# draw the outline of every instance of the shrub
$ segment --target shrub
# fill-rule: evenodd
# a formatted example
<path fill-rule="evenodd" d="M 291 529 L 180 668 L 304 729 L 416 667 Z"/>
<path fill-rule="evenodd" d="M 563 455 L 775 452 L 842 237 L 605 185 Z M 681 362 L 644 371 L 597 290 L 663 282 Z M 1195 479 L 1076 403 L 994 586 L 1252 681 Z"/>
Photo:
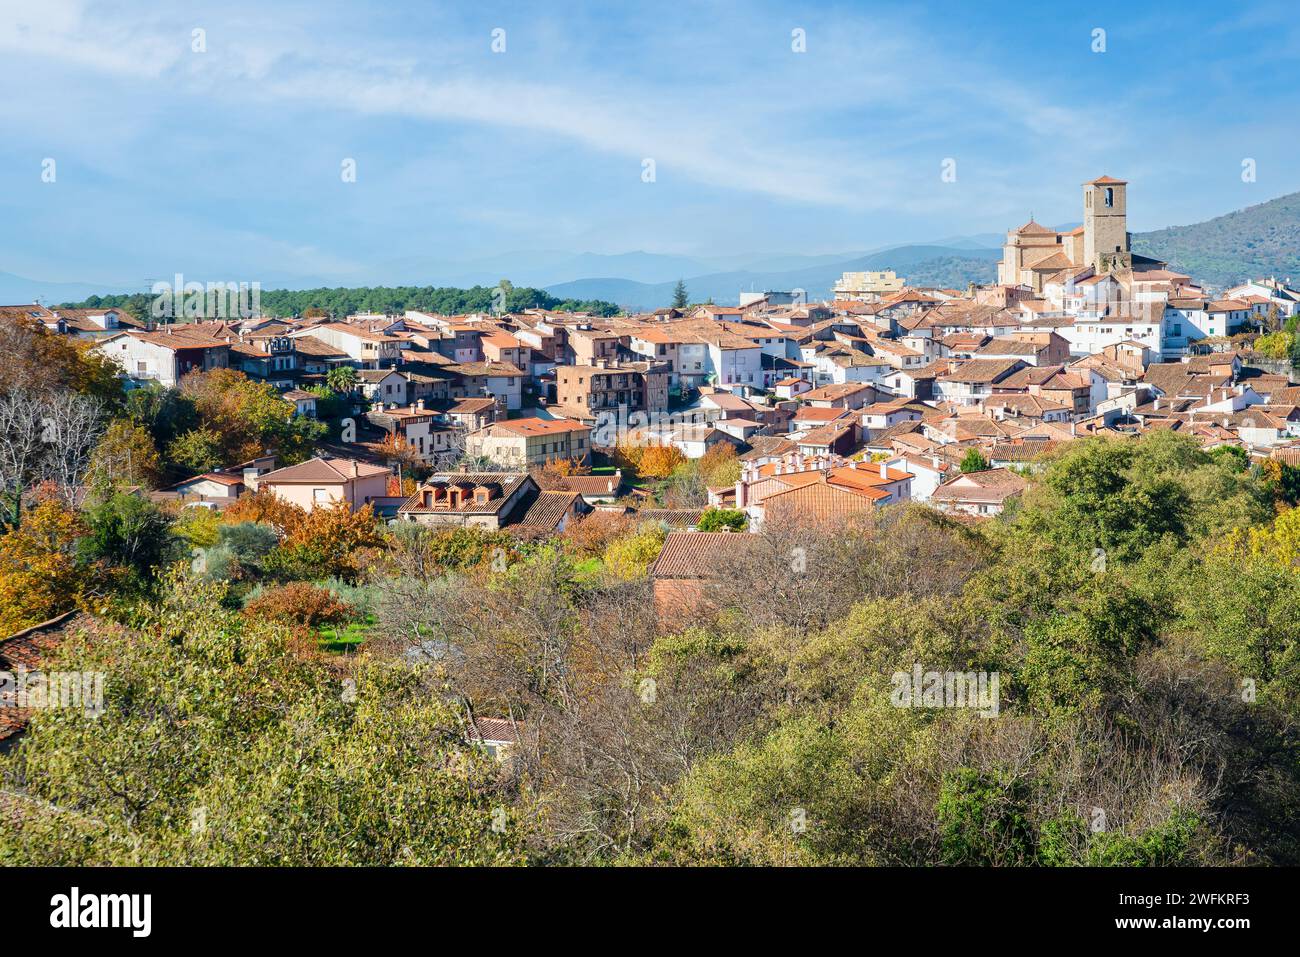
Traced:
<path fill-rule="evenodd" d="M 247 603 L 244 610 L 246 615 L 274 621 L 316 627 L 323 624 L 337 624 L 357 618 L 357 611 L 354 606 L 337 598 L 328 590 L 303 582 L 294 582 L 262 593 Z"/>

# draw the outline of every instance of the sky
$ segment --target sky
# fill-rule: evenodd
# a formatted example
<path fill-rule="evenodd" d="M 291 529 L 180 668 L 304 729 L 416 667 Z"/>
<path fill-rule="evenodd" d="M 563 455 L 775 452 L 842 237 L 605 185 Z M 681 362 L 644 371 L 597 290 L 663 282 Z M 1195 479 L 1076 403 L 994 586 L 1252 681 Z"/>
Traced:
<path fill-rule="evenodd" d="M 1300 21 L 1287 4 L 685 3 L 299 2 L 292 0 L 142 3 L 0 0 L 0 271 L 47 281 L 80 281 L 144 288 L 159 277 L 289 284 L 413 283 L 447 265 L 547 250 L 612 254 L 636 251 L 710 258 L 854 251 L 1013 228 L 1031 217 L 1052 226 L 1081 219 L 1081 183 L 1104 173 L 1128 180 L 1129 225 L 1135 231 L 1195 222 L 1300 189 L 1294 124 L 1300 105 Z M 1254 160 L 1254 181 L 1242 181 L 1245 160 Z"/>

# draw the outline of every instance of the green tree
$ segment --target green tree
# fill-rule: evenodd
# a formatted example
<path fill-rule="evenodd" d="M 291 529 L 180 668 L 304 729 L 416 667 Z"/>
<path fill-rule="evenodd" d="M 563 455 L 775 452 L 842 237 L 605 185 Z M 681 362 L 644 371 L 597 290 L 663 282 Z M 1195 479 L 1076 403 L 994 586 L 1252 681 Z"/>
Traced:
<path fill-rule="evenodd" d="M 748 524 L 748 517 L 743 510 L 711 507 L 704 510 L 697 526 L 699 531 L 706 532 L 729 530 L 737 532 L 744 531 Z"/>
<path fill-rule="evenodd" d="M 349 365 L 339 365 L 328 370 L 325 381 L 328 388 L 337 394 L 344 395 L 350 394 L 357 384 L 358 376 L 355 368 Z"/>
<path fill-rule="evenodd" d="M 206 473 L 222 464 L 223 456 L 220 437 L 212 428 L 200 427 L 188 431 L 177 437 L 167 448 L 168 459 L 193 473 Z"/>
<path fill-rule="evenodd" d="M 990 468 L 990 463 L 977 448 L 970 448 L 963 457 L 960 463 L 960 470 L 964 473 L 972 473 L 986 470 Z"/>
<path fill-rule="evenodd" d="M 686 309 L 689 304 L 688 292 L 684 280 L 679 279 L 674 288 L 672 303 L 672 307 L 676 309 L 682 310 Z"/>
<path fill-rule="evenodd" d="M 137 584 L 144 585 L 152 579 L 153 572 L 178 557 L 177 541 L 171 530 L 170 520 L 153 502 L 141 496 L 123 492 L 118 492 L 86 509 L 85 517 L 88 533 L 78 544 L 82 555 L 91 560 L 100 559 L 128 570 Z"/>
<path fill-rule="evenodd" d="M 35 715 L 22 747 L 0 767 L 39 810 L 29 815 L 0 814 L 0 863 L 178 865 L 496 865 L 524 862 L 522 826 L 501 792 L 495 762 L 465 741 L 464 715 L 446 700 L 425 670 L 363 658 L 340 669 L 320 656 L 304 655 L 286 627 L 244 617 L 222 606 L 223 587 L 172 577 L 157 608 L 142 619 L 138 630 L 103 628 L 91 640 L 77 635 L 66 644 L 61 668 L 107 674 L 103 710 L 93 721 L 78 709 L 46 709 Z"/>

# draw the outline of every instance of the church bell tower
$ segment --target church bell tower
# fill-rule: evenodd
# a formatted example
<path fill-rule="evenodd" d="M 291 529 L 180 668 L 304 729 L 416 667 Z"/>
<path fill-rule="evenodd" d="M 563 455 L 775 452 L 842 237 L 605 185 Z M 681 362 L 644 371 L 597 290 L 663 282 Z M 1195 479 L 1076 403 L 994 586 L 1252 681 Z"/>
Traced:
<path fill-rule="evenodd" d="M 1093 267 L 1098 274 L 1131 266 L 1130 243 L 1126 220 L 1126 182 L 1106 175 L 1083 185 L 1084 193 L 1084 263 Z"/>

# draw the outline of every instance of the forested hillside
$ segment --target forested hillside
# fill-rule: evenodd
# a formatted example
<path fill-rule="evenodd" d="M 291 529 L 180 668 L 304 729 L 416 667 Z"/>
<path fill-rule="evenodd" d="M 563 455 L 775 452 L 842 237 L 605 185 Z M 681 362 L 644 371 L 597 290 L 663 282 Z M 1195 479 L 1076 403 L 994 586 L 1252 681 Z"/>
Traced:
<path fill-rule="evenodd" d="M 1172 267 L 1207 283 L 1223 288 L 1251 278 L 1270 276 L 1300 278 L 1300 193 L 1294 193 L 1193 225 L 1170 227 L 1152 232 L 1133 234 L 1132 247 L 1135 252 L 1168 261 Z"/>

